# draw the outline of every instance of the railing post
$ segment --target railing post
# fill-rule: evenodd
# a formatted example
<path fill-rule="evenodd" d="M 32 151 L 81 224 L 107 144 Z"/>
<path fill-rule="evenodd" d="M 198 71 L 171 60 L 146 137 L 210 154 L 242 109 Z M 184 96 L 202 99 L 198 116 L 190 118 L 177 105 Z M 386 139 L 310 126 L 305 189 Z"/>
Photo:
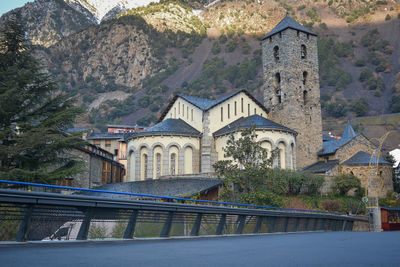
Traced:
<path fill-rule="evenodd" d="M 258 233 L 260 230 L 262 224 L 263 218 L 262 216 L 258 216 L 257 219 L 255 227 L 253 233 Z"/>
<path fill-rule="evenodd" d="M 316 231 L 317 230 L 318 222 L 318 218 L 314 218 L 314 223 L 313 224 L 312 231 Z"/>
<path fill-rule="evenodd" d="M 77 236 L 77 240 L 87 240 L 88 236 L 89 229 L 91 220 L 93 215 L 93 209 L 91 208 L 87 208 L 85 212 L 85 216 L 83 220 L 79 231 Z"/>
<path fill-rule="evenodd" d="M 276 220 L 278 220 L 277 217 L 270 217 L 270 222 L 268 228 L 268 233 L 270 233 L 274 232 L 275 228 Z"/>
<path fill-rule="evenodd" d="M 164 224 L 162 231 L 160 235 L 160 237 L 169 237 L 172 224 L 173 216 L 174 212 L 170 211 L 168 214 L 168 216 Z"/>
<path fill-rule="evenodd" d="M 216 231 L 216 235 L 222 235 L 224 228 L 224 227 L 226 220 L 226 214 L 222 214 L 220 220 Z"/>
<path fill-rule="evenodd" d="M 246 216 L 244 215 L 240 215 L 238 219 L 239 222 L 238 225 L 237 229 L 235 234 L 242 234 L 246 219 Z"/>
<path fill-rule="evenodd" d="M 298 218 L 294 218 L 296 219 L 294 226 L 293 232 L 297 232 L 298 227 L 300 219 L 301 218 L 296 217 Z"/>
<path fill-rule="evenodd" d="M 346 226 L 347 220 L 343 220 L 342 227 L 342 231 L 346 231 Z"/>
<path fill-rule="evenodd" d="M 19 229 L 16 236 L 16 241 L 18 242 L 22 242 L 26 241 L 29 224 L 31 220 L 31 216 L 34 208 L 34 205 L 30 205 L 25 208 L 25 212 L 24 217 L 20 224 Z"/>
<path fill-rule="evenodd" d="M 126 239 L 133 239 L 136 222 L 138 213 L 138 210 L 133 210 L 126 228 L 123 238 Z"/>
<path fill-rule="evenodd" d="M 289 217 L 285 217 L 283 224 L 282 231 L 283 232 L 287 232 L 288 222 L 289 221 Z"/>
<path fill-rule="evenodd" d="M 306 231 L 308 228 L 309 220 L 311 219 L 307 218 L 306 217 L 303 227 L 303 231 Z"/>
<path fill-rule="evenodd" d="M 193 236 L 198 236 L 199 234 L 200 227 L 201 225 L 202 215 L 203 215 L 202 213 L 198 213 L 195 220 L 194 224 L 192 228 L 191 233 L 190 235 Z"/>

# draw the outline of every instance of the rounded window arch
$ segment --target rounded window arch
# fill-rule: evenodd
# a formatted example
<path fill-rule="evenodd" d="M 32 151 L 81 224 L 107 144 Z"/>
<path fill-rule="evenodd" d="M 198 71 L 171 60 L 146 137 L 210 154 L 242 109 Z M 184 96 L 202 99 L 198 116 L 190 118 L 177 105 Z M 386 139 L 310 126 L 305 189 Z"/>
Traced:
<path fill-rule="evenodd" d="M 307 57 L 307 49 L 305 45 L 303 43 L 301 46 L 301 59 L 306 59 Z"/>
<path fill-rule="evenodd" d="M 190 146 L 186 146 L 184 149 L 184 174 L 192 174 L 193 172 L 193 148 Z"/>
<path fill-rule="evenodd" d="M 127 180 L 130 181 L 134 181 L 135 179 L 135 160 L 136 162 L 135 156 L 135 152 L 133 150 L 129 150 L 128 157 L 128 175 Z"/>
<path fill-rule="evenodd" d="M 277 159 L 277 167 L 282 169 L 286 169 L 286 146 L 284 142 L 279 142 L 277 148 L 278 148 Z"/>
<path fill-rule="evenodd" d="M 163 148 L 159 145 L 158 145 L 153 148 L 153 179 L 159 178 L 159 177 L 163 175 L 163 171 L 162 173 L 163 167 L 162 161 L 163 153 Z"/>
<path fill-rule="evenodd" d="M 279 46 L 275 46 L 273 49 L 273 53 L 275 62 L 278 62 L 279 60 Z"/>
<path fill-rule="evenodd" d="M 172 175 L 177 175 L 178 173 L 178 156 L 179 150 L 177 146 L 173 145 L 169 147 L 169 174 Z"/>

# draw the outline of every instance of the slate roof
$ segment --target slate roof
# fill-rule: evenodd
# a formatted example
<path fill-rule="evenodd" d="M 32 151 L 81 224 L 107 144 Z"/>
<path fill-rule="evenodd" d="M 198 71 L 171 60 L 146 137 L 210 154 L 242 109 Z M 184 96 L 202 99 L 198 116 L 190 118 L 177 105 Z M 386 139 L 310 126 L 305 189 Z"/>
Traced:
<path fill-rule="evenodd" d="M 284 30 L 289 28 L 295 30 L 296 30 L 309 34 L 316 36 L 316 34 L 312 32 L 305 27 L 300 24 L 293 19 L 287 14 L 286 14 L 285 18 L 278 23 L 276 27 L 263 38 L 263 40 L 264 40 Z"/>
<path fill-rule="evenodd" d="M 337 150 L 338 149 L 343 146 L 349 142 L 354 138 L 358 136 L 355 132 L 350 123 L 351 122 L 348 122 L 342 135 L 342 139 L 333 139 L 329 141 L 324 140 L 323 145 L 323 149 L 318 152 L 318 155 L 321 156 L 325 155 L 334 154 Z"/>
<path fill-rule="evenodd" d="M 200 137 L 201 133 L 181 119 L 173 119 L 169 118 L 159 123 L 142 131 L 133 133 L 126 138 L 124 139 L 128 139 L 136 136 L 157 135 L 161 134 L 180 135 Z"/>
<path fill-rule="evenodd" d="M 304 171 L 310 172 L 313 173 L 325 173 L 331 169 L 335 166 L 338 165 L 339 161 L 337 160 L 332 160 L 327 162 L 323 161 L 320 161 L 313 164 L 302 169 Z"/>
<path fill-rule="evenodd" d="M 248 117 L 242 117 L 229 124 L 224 127 L 213 133 L 213 136 L 219 136 L 231 133 L 236 131 L 240 129 L 245 129 L 254 126 L 258 129 L 280 130 L 297 134 L 294 130 L 291 129 L 279 124 L 265 118 L 261 116 L 256 114 Z"/>
<path fill-rule="evenodd" d="M 124 128 L 137 129 L 146 128 L 146 126 L 132 125 L 128 125 L 120 124 L 122 125 L 116 124 L 118 125 L 114 124 L 108 124 L 107 127 L 116 128 Z"/>
<path fill-rule="evenodd" d="M 240 93 L 244 93 L 245 94 L 250 98 L 261 108 L 267 113 L 269 113 L 269 111 L 253 96 L 250 93 L 243 89 L 240 90 L 236 91 L 235 91 L 224 96 L 214 100 L 196 97 L 183 95 L 179 94 L 174 97 L 159 119 L 158 122 L 162 121 L 174 103 L 177 99 L 179 97 L 187 101 L 197 107 L 203 111 L 206 111 L 221 103 L 230 98 Z"/>
<path fill-rule="evenodd" d="M 330 136 L 331 135 L 324 134 L 323 135 L 323 142 L 335 140 L 336 139 Z"/>
<path fill-rule="evenodd" d="M 88 140 L 103 139 L 119 139 L 123 138 L 123 133 L 115 133 L 107 132 L 105 133 L 93 133 L 87 137 Z"/>
<path fill-rule="evenodd" d="M 145 194 L 151 195 L 175 197 L 191 197 L 195 195 L 215 188 L 221 185 L 221 181 L 215 178 L 197 177 L 178 177 L 180 178 L 160 179 L 149 179 L 149 180 L 120 183 L 109 184 L 98 187 L 94 189 L 122 192 Z M 125 195 L 94 192 L 88 192 L 84 195 L 101 196 L 112 198 L 131 198 L 135 199 L 138 197 Z"/>
<path fill-rule="evenodd" d="M 349 159 L 342 163 L 342 165 L 363 165 L 371 163 L 370 162 L 371 156 L 372 155 L 363 151 L 360 151 L 354 155 Z M 389 162 L 381 158 L 378 160 L 374 155 L 373 160 L 373 162 L 377 162 L 380 164 L 387 164 L 392 165 Z"/>
<path fill-rule="evenodd" d="M 348 121 L 346 125 L 345 129 L 342 135 L 342 138 L 352 138 L 356 136 L 357 136 L 357 135 L 354 130 L 350 123 L 350 121 Z"/>

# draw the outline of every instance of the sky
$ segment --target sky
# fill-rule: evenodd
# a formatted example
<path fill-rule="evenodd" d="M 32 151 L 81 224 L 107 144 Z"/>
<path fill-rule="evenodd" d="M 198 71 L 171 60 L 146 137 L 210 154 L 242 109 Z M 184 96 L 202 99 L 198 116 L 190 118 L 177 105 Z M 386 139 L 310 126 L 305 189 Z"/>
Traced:
<path fill-rule="evenodd" d="M 29 2 L 33 2 L 33 0 L 0 0 L 0 16 L 9 11 L 16 8 L 21 7 L 26 3 Z"/>

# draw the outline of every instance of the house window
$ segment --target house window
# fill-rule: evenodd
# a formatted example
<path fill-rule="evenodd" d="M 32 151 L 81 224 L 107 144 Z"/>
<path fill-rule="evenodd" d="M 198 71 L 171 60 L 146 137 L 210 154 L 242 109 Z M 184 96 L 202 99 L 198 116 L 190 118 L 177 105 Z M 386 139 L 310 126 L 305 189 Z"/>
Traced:
<path fill-rule="evenodd" d="M 242 97 L 241 100 L 241 112 L 244 113 L 244 101 Z"/>
<path fill-rule="evenodd" d="M 180 114 L 180 103 L 178 103 L 178 114 Z"/>
<path fill-rule="evenodd" d="M 276 73 L 275 76 L 274 80 L 275 88 L 275 98 L 277 103 L 281 103 L 282 99 L 281 98 L 281 78 L 280 73 Z"/>
<path fill-rule="evenodd" d="M 99 140 L 94 140 L 93 143 L 94 145 L 99 146 L 101 145 L 101 141 Z"/>
<path fill-rule="evenodd" d="M 156 155 L 156 178 L 159 178 L 161 175 L 161 155 L 162 154 L 158 153 Z"/>
<path fill-rule="evenodd" d="M 111 140 L 106 140 L 105 143 L 105 147 L 110 147 L 111 145 Z"/>
<path fill-rule="evenodd" d="M 228 104 L 227 111 L 227 116 L 229 120 L 230 118 L 230 104 Z"/>
<path fill-rule="evenodd" d="M 221 107 L 221 122 L 223 122 L 223 107 Z"/>
<path fill-rule="evenodd" d="M 170 163 L 170 173 L 171 175 L 175 175 L 176 173 L 175 167 L 176 165 L 176 154 L 174 153 L 171 154 Z"/>
<path fill-rule="evenodd" d="M 276 156 L 277 164 L 277 168 L 279 168 L 280 170 L 281 166 L 281 151 L 279 148 L 277 155 Z"/>
<path fill-rule="evenodd" d="M 148 158 L 147 154 L 143 154 L 143 177 L 144 175 L 143 179 L 146 179 L 147 178 L 148 162 Z"/>
<path fill-rule="evenodd" d="M 184 104 L 182 104 L 182 114 L 183 118 L 185 115 L 185 111 Z"/>
<path fill-rule="evenodd" d="M 307 93 L 308 93 L 305 89 L 303 92 L 303 101 L 304 105 L 306 105 L 308 101 L 308 98 Z"/>
<path fill-rule="evenodd" d="M 189 107 L 187 105 L 187 119 L 189 119 Z"/>
<path fill-rule="evenodd" d="M 306 59 L 307 57 L 307 49 L 305 45 L 301 45 L 301 59 Z"/>
<path fill-rule="evenodd" d="M 176 118 L 176 107 L 174 107 L 174 118 Z"/>
<path fill-rule="evenodd" d="M 256 115 L 257 114 L 256 109 L 255 107 L 254 109 L 254 114 Z"/>
<path fill-rule="evenodd" d="M 308 75 L 307 71 L 304 71 L 303 74 L 303 85 L 306 85 L 307 81 Z"/>
<path fill-rule="evenodd" d="M 191 121 L 193 121 L 193 109 L 191 109 Z"/>
<path fill-rule="evenodd" d="M 114 155 L 117 156 L 118 156 L 118 149 L 114 149 Z"/>
<path fill-rule="evenodd" d="M 279 47 L 277 46 L 275 46 L 273 50 L 275 51 L 273 51 L 274 57 L 275 62 L 278 62 L 279 60 Z"/>
<path fill-rule="evenodd" d="M 234 114 L 236 117 L 237 113 L 237 103 L 235 100 L 234 105 Z"/>
<path fill-rule="evenodd" d="M 250 104 L 248 104 L 248 116 L 250 116 Z"/>

